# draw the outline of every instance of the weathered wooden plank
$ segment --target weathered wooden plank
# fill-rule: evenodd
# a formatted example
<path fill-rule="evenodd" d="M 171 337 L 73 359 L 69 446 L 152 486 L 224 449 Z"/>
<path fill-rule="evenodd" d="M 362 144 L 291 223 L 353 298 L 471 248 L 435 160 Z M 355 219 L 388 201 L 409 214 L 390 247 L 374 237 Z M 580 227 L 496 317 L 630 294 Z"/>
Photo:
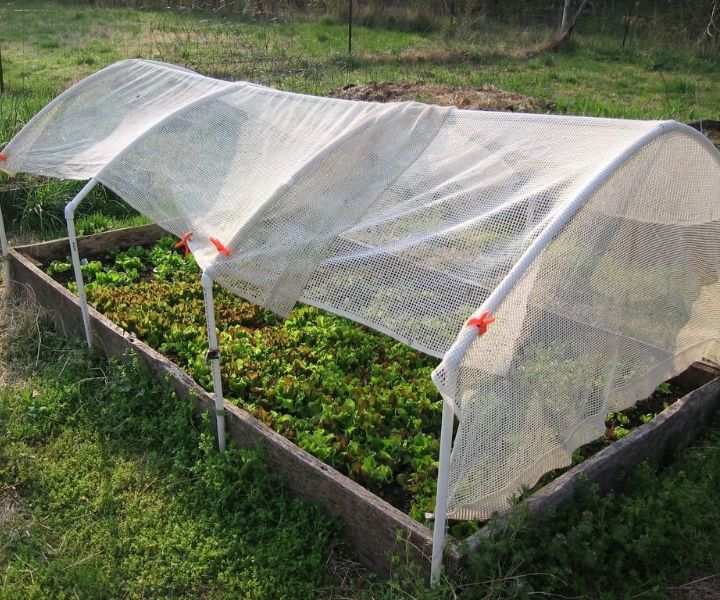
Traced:
<path fill-rule="evenodd" d="M 268 465 L 282 476 L 291 490 L 303 498 L 317 503 L 329 514 L 340 518 L 344 526 L 344 533 L 362 562 L 379 574 L 387 576 L 391 569 L 390 554 L 408 551 L 418 560 L 426 564 L 431 548 L 431 534 L 429 530 L 389 504 L 317 459 L 258 421 L 247 412 L 226 402 L 228 433 L 240 447 L 263 447 Z M 94 343 L 108 355 L 127 361 L 131 350 L 148 366 L 151 372 L 171 385 L 180 397 L 191 400 L 202 410 L 214 411 L 213 398 L 176 365 L 141 341 L 137 340 L 91 307 L 90 311 Z M 40 305 L 54 318 L 67 334 L 81 335 L 83 325 L 77 297 L 50 278 L 26 257 L 13 249 L 10 256 L 14 289 L 21 287 L 29 289 Z M 461 559 L 456 543 L 451 539 L 447 551 L 447 566 L 452 572 L 457 569 Z"/>
<path fill-rule="evenodd" d="M 104 253 L 111 247 L 128 248 L 135 245 L 146 246 L 154 243 L 160 237 L 167 234 L 165 230 L 154 224 L 124 228 L 93 235 L 78 237 L 78 249 L 81 256 L 92 256 Z M 19 246 L 14 248 L 23 255 L 32 259 L 38 263 L 45 264 L 57 259 L 61 260 L 71 255 L 68 238 L 60 238 L 55 240 L 34 244 Z"/>

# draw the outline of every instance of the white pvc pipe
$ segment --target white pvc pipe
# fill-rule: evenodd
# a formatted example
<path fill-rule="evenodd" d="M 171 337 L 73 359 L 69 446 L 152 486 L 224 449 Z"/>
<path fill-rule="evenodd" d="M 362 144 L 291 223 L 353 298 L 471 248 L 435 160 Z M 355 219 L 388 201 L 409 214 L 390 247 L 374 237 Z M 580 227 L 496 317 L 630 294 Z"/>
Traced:
<path fill-rule="evenodd" d="M 630 145 L 621 153 L 597 171 L 580 192 L 548 224 L 474 314 L 479 316 L 486 311 L 493 315 L 539 254 L 619 167 L 655 139 L 669 133 L 679 133 L 698 141 L 720 166 L 720 154 L 707 137 L 692 128 L 674 121 L 666 121 Z M 453 411 L 447 399 L 454 397 L 457 386 L 456 376 L 463 358 L 477 335 L 476 326 L 468 326 L 461 330 L 456 340 L 446 353 L 440 365 L 432 372 L 431 377 L 437 388 L 445 398 L 444 402 L 437 492 L 431 570 L 431 582 L 437 583 L 439 575 L 443 550 L 446 518 L 452 427 L 447 424 L 453 420 L 446 417 L 446 411 Z"/>
<path fill-rule="evenodd" d="M 431 566 L 431 585 L 434 586 L 438 584 L 441 572 L 444 546 L 444 542 L 447 519 L 448 490 L 449 480 L 449 468 L 452 445 L 452 439 L 454 416 L 453 410 L 448 402 L 443 401 L 443 410 L 440 443 L 439 468 L 436 497 Z"/>
<path fill-rule="evenodd" d="M 220 367 L 219 347 L 216 330 L 214 302 L 211 277 L 206 270 L 201 279 L 205 303 L 205 310 L 208 341 L 208 359 L 211 365 L 213 382 L 213 394 L 214 398 L 218 440 L 218 445 L 220 452 L 224 452 L 226 447 L 224 400 L 222 386 Z"/>
<path fill-rule="evenodd" d="M 88 307 L 77 244 L 77 238 L 74 223 L 74 214 L 76 209 L 80 203 L 90 192 L 97 184 L 96 178 L 92 178 L 66 206 L 64 211 L 66 220 L 72 260 L 85 333 L 88 348 L 92 348 L 92 334 Z"/>
<path fill-rule="evenodd" d="M 499 284 L 475 313 L 479 315 L 486 311 L 493 315 L 536 258 L 570 220 L 589 200 L 609 178 L 612 174 L 633 156 L 657 138 L 668 133 L 678 133 L 700 142 L 702 146 L 720 166 L 720 154 L 707 137 L 690 127 L 674 121 L 660 122 L 657 127 L 631 144 L 626 149 L 597 171 L 594 175 L 579 192 L 547 225 L 521 256 Z M 477 335 L 476 327 L 465 327 L 459 334 L 456 340 L 448 350 L 440 365 L 434 370 L 431 377 L 442 394 L 453 397 L 455 385 L 449 385 L 438 376 L 441 370 L 448 374 L 456 373 L 462 359 Z"/>

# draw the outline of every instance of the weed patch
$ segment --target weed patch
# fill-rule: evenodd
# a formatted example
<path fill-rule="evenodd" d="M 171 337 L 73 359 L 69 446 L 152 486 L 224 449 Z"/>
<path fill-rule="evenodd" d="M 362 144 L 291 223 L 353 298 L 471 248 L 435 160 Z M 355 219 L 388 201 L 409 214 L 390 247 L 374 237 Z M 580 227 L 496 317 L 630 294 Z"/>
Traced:
<path fill-rule="evenodd" d="M 225 454 L 218 454 L 208 422 L 195 420 L 190 405 L 150 380 L 138 364 L 123 366 L 89 355 L 78 345 L 66 346 L 66 340 L 41 322 L 37 334 L 25 340 L 26 348 L 14 347 L 14 360 L 27 366 L 28 379 L 0 391 L 0 562 L 1 598 L 74 597 L 200 597 L 212 590 L 221 596 L 251 598 L 308 598 L 330 583 L 323 568 L 335 543 L 336 526 L 315 508 L 288 494 L 263 463 L 262 452 L 243 451 L 232 446 Z"/>

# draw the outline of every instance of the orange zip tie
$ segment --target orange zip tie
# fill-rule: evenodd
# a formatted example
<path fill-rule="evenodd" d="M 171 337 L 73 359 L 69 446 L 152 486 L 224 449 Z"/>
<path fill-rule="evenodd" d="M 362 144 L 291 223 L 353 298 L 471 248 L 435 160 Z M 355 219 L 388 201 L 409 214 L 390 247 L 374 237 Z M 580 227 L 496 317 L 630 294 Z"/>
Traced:
<path fill-rule="evenodd" d="M 0 161 L 6 161 L 8 157 L 5 153 L 0 152 Z"/>
<path fill-rule="evenodd" d="M 495 321 L 495 317 L 491 316 L 488 311 L 484 311 L 479 317 L 472 318 L 467 321 L 467 326 L 477 326 L 479 331 L 478 330 L 478 335 L 483 335 L 487 332 L 489 325 Z"/>
<path fill-rule="evenodd" d="M 231 251 L 218 240 L 216 238 L 210 237 L 209 239 L 211 243 L 215 246 L 218 251 L 219 252 L 225 256 L 230 256 L 231 252 Z"/>
<path fill-rule="evenodd" d="M 174 245 L 176 249 L 184 248 L 184 256 L 191 252 L 189 245 L 189 241 L 192 236 L 192 232 L 186 232 L 182 237 L 180 242 Z"/>

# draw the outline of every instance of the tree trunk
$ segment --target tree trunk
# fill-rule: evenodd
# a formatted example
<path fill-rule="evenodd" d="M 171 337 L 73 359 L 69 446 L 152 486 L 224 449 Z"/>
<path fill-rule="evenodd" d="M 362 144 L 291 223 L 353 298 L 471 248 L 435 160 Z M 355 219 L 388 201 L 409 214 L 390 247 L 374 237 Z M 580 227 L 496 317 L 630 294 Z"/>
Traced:
<path fill-rule="evenodd" d="M 568 39 L 574 28 L 578 20 L 585 10 L 592 2 L 592 0 L 583 0 L 572 18 L 566 23 L 564 28 L 562 28 L 557 37 L 546 44 L 543 49 L 548 50 L 556 50 L 560 48 L 564 42 Z M 565 21 L 565 9 L 569 9 L 569 0 L 564 0 L 564 8 L 563 21 Z"/>
<path fill-rule="evenodd" d="M 568 27 L 568 22 L 570 15 L 570 10 L 571 0 L 564 0 L 563 12 L 560 30 L 561 35 Z"/>

